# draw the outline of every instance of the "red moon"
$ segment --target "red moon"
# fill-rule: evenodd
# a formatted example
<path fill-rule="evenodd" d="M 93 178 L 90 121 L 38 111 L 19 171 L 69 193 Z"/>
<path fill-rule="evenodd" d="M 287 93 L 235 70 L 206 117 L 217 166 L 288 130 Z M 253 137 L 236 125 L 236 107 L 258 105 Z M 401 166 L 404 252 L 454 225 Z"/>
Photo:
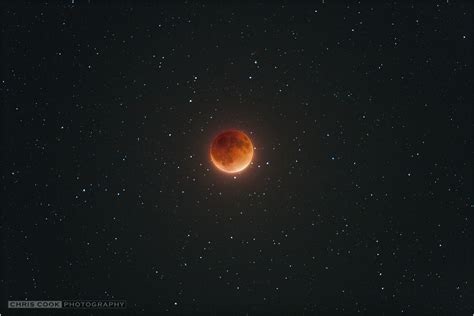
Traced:
<path fill-rule="evenodd" d="M 234 173 L 239 172 L 248 167 L 253 157 L 253 145 L 249 137 L 244 132 L 237 130 L 227 130 L 217 135 L 212 142 L 210 149 L 210 156 L 213 163 L 218 169 L 227 173 Z"/>

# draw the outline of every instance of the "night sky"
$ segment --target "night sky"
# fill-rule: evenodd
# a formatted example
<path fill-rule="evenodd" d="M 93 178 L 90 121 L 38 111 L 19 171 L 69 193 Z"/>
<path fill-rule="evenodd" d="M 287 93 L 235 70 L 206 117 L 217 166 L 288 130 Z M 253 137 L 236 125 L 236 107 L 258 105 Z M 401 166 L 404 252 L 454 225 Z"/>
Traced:
<path fill-rule="evenodd" d="M 61 5 L 3 5 L 1 16 L 1 210 L 1 310 L 7 315 L 33 315 L 41 311 L 7 309 L 7 300 L 127 299 L 127 310 L 107 314 L 207 314 L 350 314 L 471 315 L 474 310 L 473 206 L 472 169 L 472 3 L 467 1 L 427 1 L 404 5 L 393 2 L 348 5 L 329 0 L 295 5 L 223 5 L 188 2 L 176 4 L 107 5 L 75 0 Z M 210 160 L 209 147 L 216 134 L 227 129 L 242 129 L 254 143 L 254 158 L 248 169 L 234 175 L 219 171 Z M 80 314 L 101 314 L 87 309 Z"/>

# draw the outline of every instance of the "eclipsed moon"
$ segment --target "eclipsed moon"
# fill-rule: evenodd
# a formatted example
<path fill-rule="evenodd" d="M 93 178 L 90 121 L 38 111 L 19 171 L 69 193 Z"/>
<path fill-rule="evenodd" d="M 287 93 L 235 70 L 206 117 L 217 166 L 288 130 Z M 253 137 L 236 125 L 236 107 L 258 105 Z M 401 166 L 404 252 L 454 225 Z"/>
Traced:
<path fill-rule="evenodd" d="M 253 156 L 253 145 L 249 137 L 244 132 L 237 130 L 227 130 L 217 135 L 212 142 L 210 149 L 210 156 L 213 163 L 219 170 L 229 173 L 235 173 L 244 170 L 251 163 Z"/>

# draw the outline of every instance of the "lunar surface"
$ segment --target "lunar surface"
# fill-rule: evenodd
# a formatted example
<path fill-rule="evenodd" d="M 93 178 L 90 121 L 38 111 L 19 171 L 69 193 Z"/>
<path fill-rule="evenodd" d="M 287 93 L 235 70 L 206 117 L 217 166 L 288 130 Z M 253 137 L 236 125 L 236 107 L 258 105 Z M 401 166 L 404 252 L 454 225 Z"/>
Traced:
<path fill-rule="evenodd" d="M 218 169 L 227 173 L 235 173 L 243 170 L 248 167 L 253 157 L 253 145 L 249 137 L 241 131 L 237 130 L 227 130 L 217 135 L 212 142 L 210 149 L 210 156 L 213 163 Z"/>

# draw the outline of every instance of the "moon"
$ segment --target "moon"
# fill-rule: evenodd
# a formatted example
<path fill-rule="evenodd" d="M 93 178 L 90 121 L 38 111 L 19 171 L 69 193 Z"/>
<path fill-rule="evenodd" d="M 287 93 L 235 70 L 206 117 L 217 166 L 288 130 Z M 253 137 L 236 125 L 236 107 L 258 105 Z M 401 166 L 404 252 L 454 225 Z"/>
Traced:
<path fill-rule="evenodd" d="M 218 134 L 213 140 L 210 147 L 210 156 L 213 163 L 219 170 L 228 173 L 236 173 L 241 171 L 248 167 L 252 160 L 253 156 L 253 145 L 249 137 L 243 132 L 239 130 L 227 130 Z"/>

